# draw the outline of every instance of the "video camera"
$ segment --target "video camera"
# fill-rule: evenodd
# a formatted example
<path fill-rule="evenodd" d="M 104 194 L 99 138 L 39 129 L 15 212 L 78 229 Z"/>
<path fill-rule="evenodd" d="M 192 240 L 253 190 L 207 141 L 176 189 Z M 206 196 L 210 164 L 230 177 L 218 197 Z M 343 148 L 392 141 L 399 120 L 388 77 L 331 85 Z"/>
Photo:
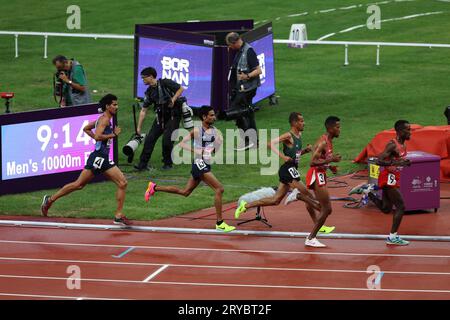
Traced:
<path fill-rule="evenodd" d="M 60 105 L 63 97 L 63 92 L 64 82 L 58 77 L 62 74 L 66 74 L 64 75 L 68 76 L 67 72 L 66 72 L 62 70 L 58 70 L 54 75 L 53 79 L 53 83 L 54 93 L 53 93 L 55 101 L 56 102 Z M 57 97 L 59 97 L 59 102 L 57 98 Z"/>
<path fill-rule="evenodd" d="M 250 115 L 250 114 L 255 112 L 255 107 L 250 105 L 251 106 L 249 106 L 245 108 L 234 108 L 227 110 L 223 111 L 224 117 L 224 119 L 228 121 L 232 120 L 236 120 L 244 116 L 244 117 Z"/>

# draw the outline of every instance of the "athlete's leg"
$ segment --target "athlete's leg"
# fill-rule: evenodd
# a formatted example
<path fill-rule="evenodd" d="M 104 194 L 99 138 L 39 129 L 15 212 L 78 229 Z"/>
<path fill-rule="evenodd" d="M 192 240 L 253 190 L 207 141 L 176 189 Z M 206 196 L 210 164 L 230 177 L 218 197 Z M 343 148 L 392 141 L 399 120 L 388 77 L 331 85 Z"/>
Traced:
<path fill-rule="evenodd" d="M 393 205 L 390 199 L 389 199 L 385 190 L 390 189 L 388 188 L 383 188 L 382 196 L 382 200 L 379 199 L 373 192 L 369 192 L 368 197 L 369 195 L 370 200 L 384 213 L 388 214 L 392 211 Z"/>
<path fill-rule="evenodd" d="M 117 187 L 116 197 L 117 203 L 117 209 L 115 214 L 116 218 L 119 218 L 124 216 L 122 212 L 125 199 L 127 185 L 128 183 L 124 175 L 120 169 L 116 166 L 114 166 L 103 173 L 106 177 L 115 183 Z"/>
<path fill-rule="evenodd" d="M 81 173 L 77 180 L 71 183 L 67 184 L 60 189 L 53 195 L 52 195 L 49 200 L 51 204 L 60 198 L 74 191 L 83 189 L 84 186 L 88 183 L 94 178 L 94 174 L 91 170 L 85 169 L 81 172 Z"/>
<path fill-rule="evenodd" d="M 274 196 L 265 198 L 252 202 L 246 204 L 245 207 L 247 209 L 255 207 L 267 206 L 271 206 L 278 205 L 282 200 L 289 190 L 289 186 L 283 183 L 280 183 L 277 190 L 276 194 Z"/>
<path fill-rule="evenodd" d="M 217 221 L 219 222 L 223 220 L 222 215 L 222 197 L 224 190 L 223 186 L 222 185 L 219 181 L 213 174 L 212 172 L 206 172 L 208 173 L 204 173 L 201 177 L 201 180 L 211 187 L 215 192 L 215 200 L 214 202 L 216 211 Z"/>
<path fill-rule="evenodd" d="M 332 208 L 329 193 L 326 185 L 321 187 L 318 186 L 316 182 L 314 182 L 313 186 L 316 199 L 318 200 L 321 206 L 320 214 L 317 218 L 316 222 L 313 229 L 308 238 L 311 239 L 316 237 L 320 229 L 325 222 L 327 218 L 332 212 Z"/>
<path fill-rule="evenodd" d="M 397 232 L 401 223 L 404 212 L 405 207 L 403 199 L 401 194 L 398 188 L 385 188 L 385 190 L 383 190 L 383 193 L 386 193 L 386 196 L 395 207 L 391 232 L 393 234 Z"/>
<path fill-rule="evenodd" d="M 176 186 L 164 186 L 156 185 L 155 187 L 155 191 L 160 192 L 164 192 L 176 194 L 181 195 L 186 197 L 190 195 L 195 188 L 199 185 L 200 181 L 201 180 L 196 180 L 192 177 L 190 177 L 185 187 L 185 188 L 182 189 Z"/>
<path fill-rule="evenodd" d="M 305 202 L 306 207 L 314 223 L 315 221 L 316 223 L 316 217 L 315 210 L 320 211 L 321 207 L 319 202 L 313 198 L 312 194 L 308 191 L 304 184 L 300 181 L 294 180 L 289 184 L 290 188 L 294 189 L 294 188 L 300 191 L 297 195 L 297 199 Z"/>

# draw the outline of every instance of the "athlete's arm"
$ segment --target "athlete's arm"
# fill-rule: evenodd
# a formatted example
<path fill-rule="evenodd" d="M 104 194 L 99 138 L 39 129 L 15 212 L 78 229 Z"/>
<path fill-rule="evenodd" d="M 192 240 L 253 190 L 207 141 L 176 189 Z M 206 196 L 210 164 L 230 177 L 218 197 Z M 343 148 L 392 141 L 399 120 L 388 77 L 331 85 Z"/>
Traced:
<path fill-rule="evenodd" d="M 334 155 L 334 154 L 330 157 L 326 159 L 320 159 L 321 154 L 324 152 L 327 145 L 325 141 L 319 141 L 313 148 L 313 152 L 310 164 L 312 166 L 319 166 L 328 164 L 332 162 L 338 162 L 341 160 L 341 156 L 338 154 Z"/>
<path fill-rule="evenodd" d="M 190 131 L 187 135 L 183 137 L 182 141 L 179 143 L 180 147 L 190 152 L 192 152 L 193 150 L 190 145 L 190 141 L 195 138 L 195 132 L 199 129 L 195 128 L 194 129 Z M 195 152 L 195 150 L 193 151 Z"/>
<path fill-rule="evenodd" d="M 216 128 L 215 131 L 216 133 L 215 138 L 216 136 L 214 143 L 214 147 L 215 151 L 218 151 L 221 147 L 223 143 L 223 137 L 221 132 Z"/>
<path fill-rule="evenodd" d="M 93 122 L 89 122 L 83 129 L 84 132 L 93 139 L 95 139 L 95 136 L 93 132 L 92 131 L 93 128 L 95 128 L 95 121 L 91 121 Z"/>
<path fill-rule="evenodd" d="M 290 136 L 291 137 L 289 132 L 287 132 L 276 138 L 272 140 L 268 143 L 268 147 L 270 147 L 272 151 L 276 153 L 279 157 L 285 161 L 287 161 L 294 160 L 289 157 L 288 157 L 281 152 L 279 150 L 278 144 L 281 143 L 287 142 L 290 140 Z"/>
<path fill-rule="evenodd" d="M 401 159 L 397 160 L 391 159 L 398 154 L 397 148 L 395 143 L 391 140 L 386 146 L 384 150 L 379 156 L 377 162 L 378 165 L 383 166 L 405 166 L 410 165 L 410 160 L 406 159 Z"/>
<path fill-rule="evenodd" d="M 108 134 L 104 134 L 105 127 L 110 124 L 109 123 L 108 119 L 101 117 L 98 121 L 97 127 L 95 131 L 94 138 L 97 141 L 103 141 L 114 138 L 114 137 L 120 133 L 120 129 L 119 127 L 115 127 L 114 129 L 114 133 Z"/>
<path fill-rule="evenodd" d="M 312 151 L 312 145 L 310 144 L 308 144 L 307 147 L 301 150 L 301 155 L 308 153 Z"/>

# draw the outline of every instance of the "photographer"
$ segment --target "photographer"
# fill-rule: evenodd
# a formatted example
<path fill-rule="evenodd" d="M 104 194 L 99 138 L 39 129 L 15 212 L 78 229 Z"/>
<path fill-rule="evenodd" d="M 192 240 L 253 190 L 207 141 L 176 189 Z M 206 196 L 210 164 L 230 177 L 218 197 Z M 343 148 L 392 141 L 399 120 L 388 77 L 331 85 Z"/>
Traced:
<path fill-rule="evenodd" d="M 241 111 L 236 120 L 236 126 L 245 132 L 250 129 L 254 129 L 256 134 L 256 123 L 253 109 L 251 108 L 253 98 L 256 94 L 257 89 L 261 84 L 259 76 L 262 72 L 257 56 L 253 48 L 247 43 L 243 41 L 238 33 L 232 32 L 227 34 L 225 39 L 229 48 L 233 50 L 239 50 L 235 57 L 231 67 L 229 78 L 231 91 L 230 104 L 230 111 Z M 245 150 L 257 145 L 257 138 L 253 142 L 247 136 L 242 141 L 243 145 L 236 150 Z"/>
<path fill-rule="evenodd" d="M 65 56 L 59 55 L 53 59 L 53 63 L 57 70 L 54 80 L 55 100 L 57 96 L 61 97 L 59 103 L 61 107 L 80 105 L 91 103 L 91 99 L 88 87 L 88 83 L 84 69 L 80 63 L 73 59 L 68 60 Z"/>
<path fill-rule="evenodd" d="M 182 112 L 182 104 L 187 100 L 183 97 L 180 97 L 184 89 L 177 83 L 169 79 L 156 79 L 157 73 L 154 68 L 150 67 L 141 70 L 141 77 L 144 83 L 149 86 L 145 93 L 145 97 L 143 106 L 140 112 L 137 128 L 137 133 L 141 134 L 142 125 L 144 121 L 149 106 L 153 104 L 156 115 L 155 119 L 149 132 L 145 139 L 144 146 L 140 158 L 140 162 L 133 167 L 139 171 L 146 170 L 156 142 L 161 135 L 163 135 L 163 159 L 164 165 L 161 169 L 167 170 L 172 168 L 172 163 L 171 154 L 173 147 L 173 142 L 171 138 L 173 131 L 179 128 Z"/>

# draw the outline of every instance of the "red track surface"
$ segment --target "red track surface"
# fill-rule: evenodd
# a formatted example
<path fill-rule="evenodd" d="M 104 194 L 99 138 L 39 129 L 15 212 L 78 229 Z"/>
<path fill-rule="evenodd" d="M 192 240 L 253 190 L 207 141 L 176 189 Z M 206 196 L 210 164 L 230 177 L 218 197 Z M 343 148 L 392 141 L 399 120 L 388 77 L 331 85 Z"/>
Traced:
<path fill-rule="evenodd" d="M 414 241 L 407 247 L 387 247 L 383 241 L 367 240 L 344 240 L 324 239 L 329 248 L 319 249 L 304 248 L 303 239 L 228 235 L 211 235 L 114 231 L 104 231 L 19 227 L 0 227 L 0 299 L 186 299 L 446 299 L 450 299 L 450 243 Z M 327 225 L 335 225 L 338 233 L 388 234 L 393 215 L 386 215 L 371 207 L 356 210 L 342 208 L 342 202 L 333 202 L 333 213 L 327 221 Z M 265 212 L 273 228 L 269 229 L 258 221 L 239 226 L 239 230 L 267 230 L 307 232 L 311 229 L 312 223 L 301 201 L 288 206 L 268 207 Z M 450 200 L 442 199 L 440 210 L 436 213 L 404 215 L 399 234 L 420 235 L 450 235 Z M 214 208 L 173 218 L 147 222 L 134 222 L 140 225 L 197 228 L 214 228 Z M 31 217 L 3 217 L 1 219 L 94 223 L 112 224 L 110 220 L 97 220 Z M 69 290 L 66 285 L 69 274 L 66 269 L 73 264 L 81 268 L 81 290 Z M 367 279 L 374 273 L 367 273 L 367 267 L 377 265 L 383 273 L 380 282 L 381 289 L 367 289 Z M 330 190 L 332 196 L 345 196 L 349 189 L 362 181 L 342 177 L 351 187 Z M 441 184 L 441 197 L 450 197 L 450 184 Z M 227 222 L 236 226 L 232 209 L 223 214 Z M 252 218 L 255 214 L 249 211 L 242 218 Z M 114 258 L 132 247 L 135 248 L 119 258 Z M 148 210 L 158 210 L 150 205 Z"/>
<path fill-rule="evenodd" d="M 99 231 L 9 227 L 0 227 L 0 299 L 78 299 L 110 298 L 114 299 L 305 299 L 450 299 L 450 244 L 443 242 L 429 242 L 417 241 L 406 247 L 387 247 L 383 241 L 365 240 L 324 240 L 330 247 L 323 249 L 309 249 L 304 247 L 303 239 L 245 236 L 131 232 L 127 231 Z M 370 265 L 378 265 L 384 274 L 380 280 L 381 289 L 369 290 L 366 285 L 369 275 L 366 271 Z M 81 289 L 69 290 L 66 285 L 68 276 L 67 268 L 73 264 L 81 268 Z M 114 258 L 130 248 L 135 248 L 121 258 Z M 162 271 L 144 283 L 157 270 Z"/>

